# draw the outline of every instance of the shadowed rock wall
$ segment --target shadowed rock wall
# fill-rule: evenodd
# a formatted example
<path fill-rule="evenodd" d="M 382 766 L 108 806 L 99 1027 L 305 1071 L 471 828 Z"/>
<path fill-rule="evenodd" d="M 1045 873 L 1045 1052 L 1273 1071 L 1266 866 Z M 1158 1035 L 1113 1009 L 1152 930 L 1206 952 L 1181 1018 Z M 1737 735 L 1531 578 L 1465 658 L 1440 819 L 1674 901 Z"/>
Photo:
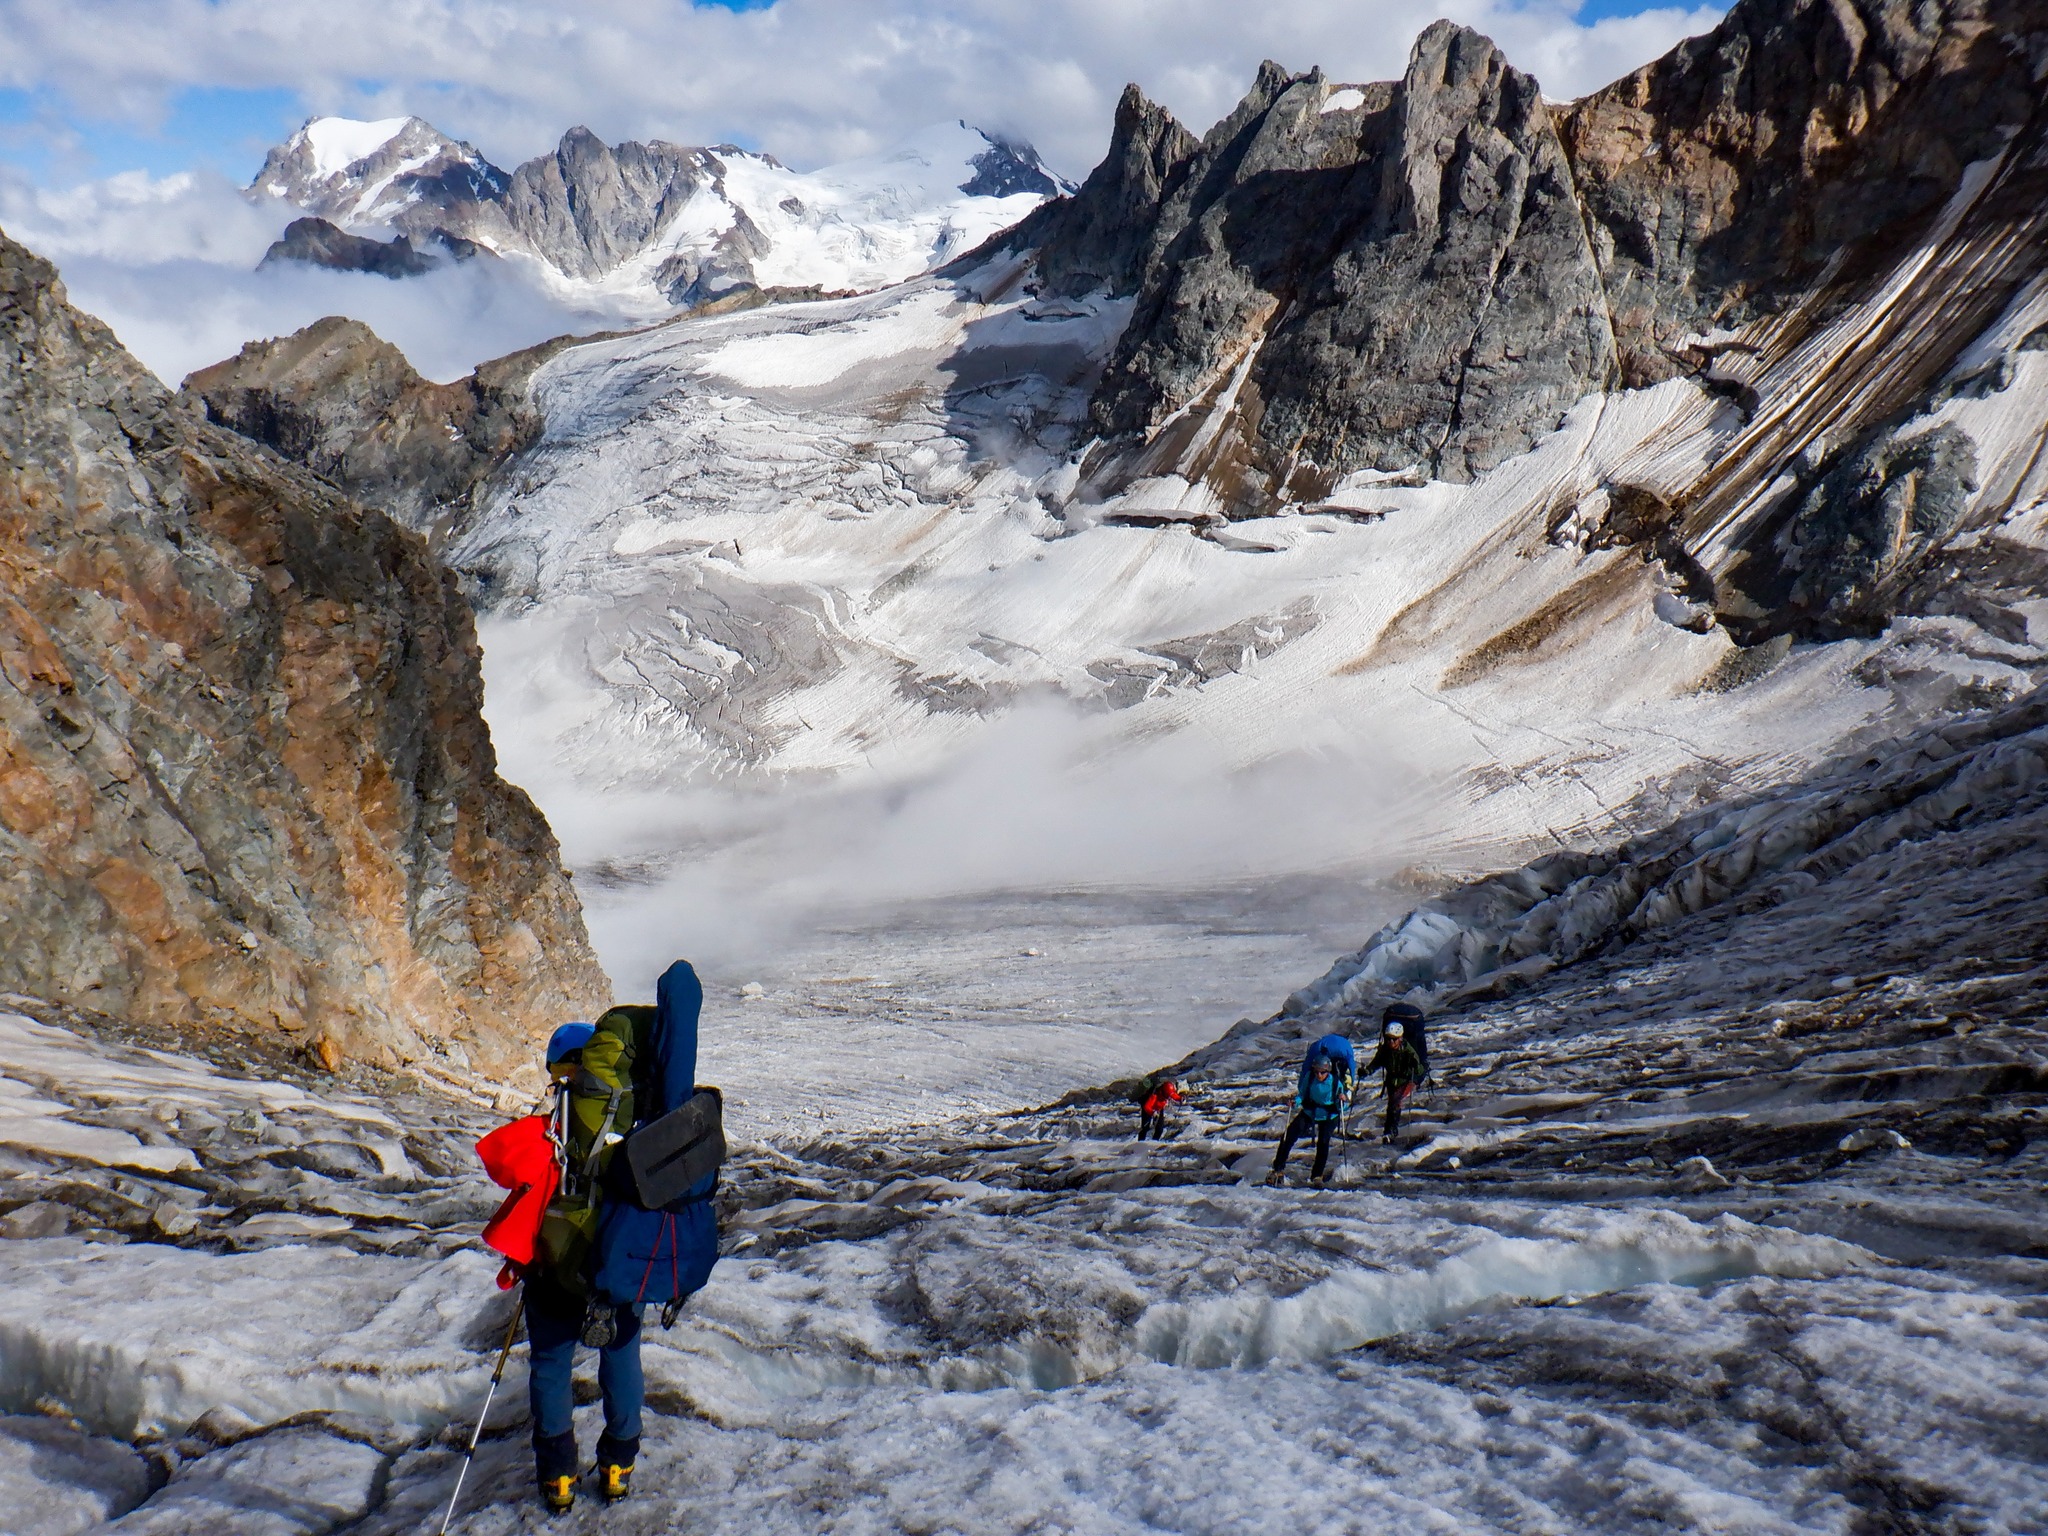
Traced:
<path fill-rule="evenodd" d="M 183 386 L 213 421 L 277 450 L 439 544 L 472 508 L 472 493 L 492 468 L 539 438 L 543 421 L 524 388 L 533 368 L 568 341 L 567 337 L 486 364 L 457 382 L 438 386 L 419 375 L 396 348 L 358 321 L 329 316 L 288 337 L 247 343 L 238 355 L 188 376 Z"/>
<path fill-rule="evenodd" d="M 1706 370 L 1714 360 L 1713 329 L 1798 309 L 1811 328 L 1862 297 L 1927 231 L 1968 173 L 2029 138 L 2041 113 L 2048 53 L 2045 0 L 1742 0 L 1716 29 L 1579 103 L 1557 109 L 1480 34 L 1440 21 L 1420 36 L 1401 81 L 1350 88 L 1267 64 L 1241 106 L 1198 141 L 1134 90 L 1125 93 L 1108 156 L 1074 198 L 1039 210 L 1005 243 L 1037 247 L 1040 281 L 1068 295 L 1099 287 L 1135 298 L 1133 315 L 1092 403 L 1103 444 L 1089 462 L 1089 491 L 1105 496 L 1147 475 L 1176 474 L 1209 489 L 1224 516 L 1258 515 L 1318 496 L 1360 469 L 1465 480 L 1530 447 L 1583 395 Z"/>

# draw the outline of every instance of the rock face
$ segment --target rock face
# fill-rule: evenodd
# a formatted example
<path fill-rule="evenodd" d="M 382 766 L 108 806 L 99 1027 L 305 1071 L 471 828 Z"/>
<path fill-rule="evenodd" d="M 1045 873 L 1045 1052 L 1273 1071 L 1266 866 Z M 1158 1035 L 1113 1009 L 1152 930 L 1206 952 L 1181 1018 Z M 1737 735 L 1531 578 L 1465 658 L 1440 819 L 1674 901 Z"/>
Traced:
<path fill-rule="evenodd" d="M 454 204 L 444 211 L 500 248 L 523 245 L 571 277 L 599 277 L 643 249 L 696 192 L 711 183 L 718 171 L 711 151 L 660 142 L 607 146 L 585 127 L 571 128 L 553 153 L 527 162 L 512 173 L 502 197 Z"/>
<path fill-rule="evenodd" d="M 1458 480 L 1483 471 L 1554 427 L 1572 401 L 1612 380 L 1612 343 L 1596 272 L 1555 128 L 1534 80 L 1509 66 L 1493 44 L 1472 31 L 1439 22 L 1417 41 L 1405 79 L 1344 98 L 1317 72 L 1293 78 L 1269 63 L 1244 102 L 1162 177 L 1153 167 L 1167 142 L 1152 110 L 1136 103 L 1119 126 L 1138 137 L 1112 149 L 1109 165 L 1130 168 L 1103 190 L 1122 216 L 1160 186 L 1150 237 L 1120 272 L 1137 294 L 1134 315 L 1094 401 L 1094 421 L 1110 442 L 1144 446 L 1094 466 L 1118 477 L 1195 469 L 1231 507 L 1249 510 L 1280 496 L 1313 499 L 1350 468 L 1427 469 Z M 1052 266 L 1071 292 L 1089 265 L 1057 252 Z M 1081 241 L 1103 214 L 1081 210 Z M 1194 437 L 1207 438 L 1197 463 L 1185 451 Z"/>
<path fill-rule="evenodd" d="M 552 343 L 488 363 L 456 384 L 436 385 L 419 376 L 399 350 L 356 321 L 330 316 L 284 339 L 248 343 L 238 356 L 193 374 L 183 384 L 211 420 L 299 462 L 439 545 L 469 514 L 473 492 L 494 467 L 538 439 L 543 423 L 524 388 L 533 368 L 561 344 Z"/>
<path fill-rule="evenodd" d="M 0 738 L 0 988 L 169 1025 L 277 1032 L 317 1053 L 393 1064 L 459 1052 L 486 1068 L 521 1062 L 550 1025 L 596 1005 L 606 993 L 549 828 L 524 795 L 501 780 L 480 711 L 479 656 L 470 612 L 417 538 L 177 403 L 98 323 L 70 308 L 52 267 L 0 237 Z"/>
<path fill-rule="evenodd" d="M 1103 444 L 1089 462 L 1084 494 L 1099 500 L 1150 476 L 1177 476 L 1195 486 L 1190 512 L 1245 517 L 1319 499 L 1356 471 L 1465 480 L 1526 449 L 1585 395 L 1687 375 L 1745 399 L 1715 327 L 1776 324 L 1772 340 L 1743 350 L 1770 363 L 1873 294 L 1967 196 L 1973 250 L 1985 254 L 1948 311 L 1921 314 L 1885 385 L 1831 400 L 1826 433 L 1773 441 L 1765 482 L 1798 458 L 1810 483 L 1907 411 L 2039 266 L 2037 223 L 2048 8 L 2041 0 L 1979 0 L 1933 7 L 1894 0 L 1742 0 L 1719 27 L 1615 85 L 1556 112 L 1483 36 L 1442 22 L 1422 34 L 1400 82 L 1345 87 L 1268 64 L 1239 108 L 1198 142 L 1133 90 L 1121 104 L 1110 154 L 1074 198 L 1041 210 L 1004 243 L 1038 250 L 1039 282 L 1068 297 L 1099 288 L 1135 299 L 1132 317 L 1091 403 Z"/>
<path fill-rule="evenodd" d="M 362 271 L 395 279 L 425 273 L 440 264 L 435 258 L 415 249 L 409 236 L 400 235 L 386 243 L 349 234 L 323 218 L 305 218 L 289 224 L 282 237 L 268 248 L 259 266 L 270 266 L 283 262 L 295 262 L 340 270 Z"/>
<path fill-rule="evenodd" d="M 1955 0 L 1933 5 L 1897 0 L 1750 0 L 1733 8 L 1717 28 L 1564 111 L 1562 129 L 1598 253 L 1627 383 L 1648 383 L 1691 369 L 1684 336 L 1786 309 L 1823 289 L 1846 295 L 1855 280 L 1887 267 L 1956 192 L 1969 165 L 1993 160 L 2040 115 L 2040 42 L 2048 11 L 2038 0 Z"/>

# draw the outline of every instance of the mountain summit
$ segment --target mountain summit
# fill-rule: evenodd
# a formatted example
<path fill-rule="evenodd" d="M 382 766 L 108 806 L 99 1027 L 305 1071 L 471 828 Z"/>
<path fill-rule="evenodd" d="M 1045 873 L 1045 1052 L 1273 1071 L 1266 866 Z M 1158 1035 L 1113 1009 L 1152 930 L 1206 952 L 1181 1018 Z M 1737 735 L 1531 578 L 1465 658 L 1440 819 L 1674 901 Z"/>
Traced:
<path fill-rule="evenodd" d="M 758 301 L 761 296 L 867 290 L 912 277 L 983 241 L 1067 188 L 1046 169 L 1031 146 L 955 122 L 925 128 L 883 154 L 808 173 L 794 172 L 771 157 L 728 145 L 693 147 L 658 141 L 608 145 L 586 127 L 570 128 L 554 151 L 505 172 L 417 117 L 366 122 L 330 117 L 311 120 L 270 154 L 250 190 L 303 207 L 308 213 L 267 256 L 404 276 L 429 268 L 435 249 L 462 259 L 481 253 L 522 261 L 557 296 L 653 315 L 669 308 Z"/>

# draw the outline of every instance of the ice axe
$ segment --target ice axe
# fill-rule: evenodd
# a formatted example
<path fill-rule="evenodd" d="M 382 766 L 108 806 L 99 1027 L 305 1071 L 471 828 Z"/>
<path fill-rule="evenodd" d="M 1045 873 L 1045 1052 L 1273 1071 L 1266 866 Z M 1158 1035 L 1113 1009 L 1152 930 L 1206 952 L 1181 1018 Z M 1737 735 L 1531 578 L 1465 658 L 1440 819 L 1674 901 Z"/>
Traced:
<path fill-rule="evenodd" d="M 453 1492 L 439 1529 L 439 1536 L 446 1536 L 468 1471 L 475 1455 L 492 1402 L 503 1375 L 523 1313 L 526 1298 L 522 1285 L 489 1386 L 484 1405 L 464 1455 Z"/>

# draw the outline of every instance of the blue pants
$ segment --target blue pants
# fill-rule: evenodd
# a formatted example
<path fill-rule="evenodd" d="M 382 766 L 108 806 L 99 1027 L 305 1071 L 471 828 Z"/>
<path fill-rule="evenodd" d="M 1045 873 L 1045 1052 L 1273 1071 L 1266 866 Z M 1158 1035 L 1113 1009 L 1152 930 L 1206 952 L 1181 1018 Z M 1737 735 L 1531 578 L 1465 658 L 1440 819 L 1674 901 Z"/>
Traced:
<path fill-rule="evenodd" d="M 572 1368 L 584 1318 L 585 1303 L 539 1281 L 528 1285 L 527 1320 L 530 1347 L 529 1394 L 535 1445 L 543 1459 L 555 1459 L 564 1445 L 574 1468 Z M 613 1342 L 599 1353 L 599 1381 L 605 1413 L 605 1434 L 599 1450 L 600 1461 L 613 1451 L 624 1452 L 618 1458 L 630 1463 L 640 1437 L 644 1389 L 640 1350 L 641 1307 L 620 1305 L 615 1311 L 616 1331 Z"/>

